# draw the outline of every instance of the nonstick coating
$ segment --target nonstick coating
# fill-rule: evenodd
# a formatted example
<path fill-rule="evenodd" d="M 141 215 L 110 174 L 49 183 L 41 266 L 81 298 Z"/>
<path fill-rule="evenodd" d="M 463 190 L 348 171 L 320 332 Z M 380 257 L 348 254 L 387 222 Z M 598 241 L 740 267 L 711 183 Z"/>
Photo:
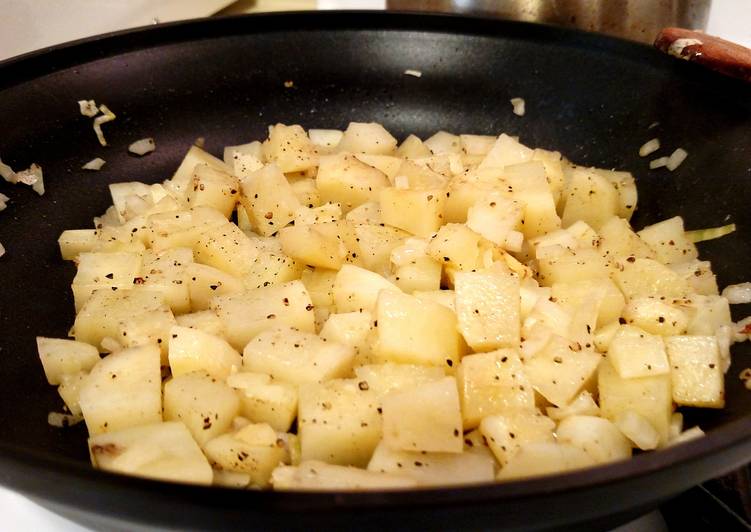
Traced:
<path fill-rule="evenodd" d="M 46 425 L 47 412 L 62 407 L 54 389 L 46 384 L 35 350 L 34 335 L 65 336 L 74 316 L 69 286 L 75 269 L 60 259 L 55 239 L 64 228 L 86 228 L 109 204 L 107 183 L 128 180 L 159 181 L 169 177 L 195 138 L 205 137 L 207 150 L 220 155 L 222 146 L 262 138 L 270 122 L 299 123 L 306 127 L 345 127 L 349 121 L 379 121 L 400 138 L 412 131 L 423 136 L 438 130 L 519 135 L 526 144 L 560 150 L 576 163 L 630 170 L 637 176 L 640 195 L 636 227 L 681 214 L 691 229 L 736 222 L 736 234 L 699 246 L 703 257 L 712 261 L 721 285 L 751 279 L 747 265 L 751 249 L 751 213 L 747 188 L 751 177 L 751 88 L 663 55 L 647 47 L 605 37 L 535 25 L 456 17 L 376 13 L 310 13 L 200 20 L 110 35 L 48 50 L 0 65 L 0 157 L 17 169 L 36 161 L 44 168 L 47 193 L 41 198 L 24 187 L 0 186 L 12 203 L 0 216 L 0 241 L 8 249 L 0 264 L 4 286 L 0 294 L 0 481 L 82 521 L 131 529 L 148 524 L 179 528 L 394 528 L 398 526 L 503 529 L 615 524 L 697 483 L 736 468 L 751 458 L 751 394 L 738 379 L 739 370 L 751 365 L 751 350 L 740 344 L 727 377 L 727 409 L 688 412 L 687 418 L 710 432 L 707 437 L 667 451 L 637 456 L 633 460 L 579 473 L 500 485 L 406 492 L 306 494 L 238 491 L 179 486 L 105 474 L 89 468 L 83 427 L 61 430 Z M 667 153 L 680 146 L 690 154 L 678 171 L 647 171 L 647 161 L 638 157 L 638 146 L 659 135 Z M 99 147 L 88 118 L 79 115 L 76 101 L 87 97 L 108 105 L 119 117 L 103 127 L 111 146 Z M 127 144 L 145 136 L 155 136 L 158 151 L 140 159 L 127 154 Z M 99 155 L 108 161 L 102 172 L 86 173 L 80 165 Z M 528 111 L 523 118 L 512 114 L 509 98 L 525 97 Z M 403 75 L 405 69 L 421 70 L 422 78 Z"/>

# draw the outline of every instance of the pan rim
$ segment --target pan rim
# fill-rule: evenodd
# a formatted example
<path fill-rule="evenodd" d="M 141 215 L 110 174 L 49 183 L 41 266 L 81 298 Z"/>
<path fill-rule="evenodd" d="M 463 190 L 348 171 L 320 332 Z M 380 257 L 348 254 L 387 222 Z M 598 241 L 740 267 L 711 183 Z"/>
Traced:
<path fill-rule="evenodd" d="M 689 69 L 700 76 L 710 76 L 714 83 L 751 95 L 751 87 L 711 72 L 705 72 L 699 67 L 665 57 L 646 45 L 583 31 L 515 21 L 505 21 L 481 17 L 418 13 L 367 11 L 334 11 L 255 14 L 180 21 L 119 31 L 77 40 L 20 55 L 0 62 L 0 81 L 0 91 L 51 72 L 31 73 L 46 61 L 55 64 L 54 72 L 99 59 L 104 59 L 132 51 L 194 39 L 207 27 L 214 32 L 226 26 L 240 31 L 243 21 L 264 21 L 256 27 L 246 26 L 242 34 L 284 31 L 282 26 L 294 27 L 293 21 L 303 19 L 318 25 L 298 31 L 322 31 L 327 29 L 419 31 L 429 33 L 452 33 L 474 36 L 497 36 L 585 47 L 597 44 L 601 49 L 669 71 Z M 580 471 L 497 484 L 492 483 L 473 486 L 367 492 L 264 492 L 262 499 L 305 497 L 328 507 L 334 499 L 337 507 L 368 507 L 385 505 L 425 505 L 440 502 L 452 504 L 533 497 L 541 493 L 552 494 L 564 491 L 588 489 L 609 483 L 636 478 L 697 460 L 720 451 L 740 446 L 751 441 L 751 414 L 709 432 L 705 437 L 662 451 L 640 455 L 629 460 Z M 83 463 L 0 442 L 0 461 L 32 469 L 41 467 L 74 477 L 95 487 L 104 483 L 132 491 L 155 491 L 166 483 L 116 475 L 96 470 Z M 173 490 L 200 501 L 206 491 L 249 497 L 245 492 L 226 488 L 190 486 L 182 485 Z M 23 484 L 9 473 L 0 478 L 0 483 L 13 487 Z"/>

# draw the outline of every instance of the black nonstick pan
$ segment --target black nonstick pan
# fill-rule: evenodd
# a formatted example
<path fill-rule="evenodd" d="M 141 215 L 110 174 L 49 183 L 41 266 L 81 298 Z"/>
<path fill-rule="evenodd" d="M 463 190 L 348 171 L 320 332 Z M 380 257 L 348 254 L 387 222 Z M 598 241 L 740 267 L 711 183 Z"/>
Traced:
<path fill-rule="evenodd" d="M 12 201 L 0 217 L 0 241 L 7 249 L 0 266 L 0 482 L 65 515 L 100 528 L 136 529 L 140 527 L 279 529 L 478 529 L 597 528 L 616 525 L 711 477 L 719 476 L 751 460 L 751 395 L 738 378 L 740 370 L 751 365 L 751 348 L 737 344 L 734 363 L 727 375 L 727 409 L 686 413 L 688 427 L 698 423 L 709 435 L 680 446 L 592 470 L 504 484 L 403 492 L 305 494 L 243 491 L 174 485 L 111 475 L 90 469 L 82 426 L 60 430 L 47 425 L 47 413 L 62 405 L 53 388 L 47 385 L 35 352 L 34 335 L 65 336 L 74 314 L 69 288 L 74 268 L 60 259 L 55 240 L 62 229 L 86 227 L 109 203 L 107 183 L 126 180 L 159 181 L 171 176 L 186 149 L 200 136 L 209 151 L 219 154 L 222 146 L 264 137 L 269 122 L 299 123 L 306 127 L 345 127 L 349 121 L 380 121 L 398 137 L 412 131 L 424 136 L 440 129 L 458 132 L 515 134 L 527 144 L 560 150 L 577 163 L 631 170 L 637 177 L 640 197 L 634 224 L 639 227 L 680 213 L 690 229 L 737 223 L 737 233 L 701 246 L 701 255 L 712 262 L 722 285 L 750 279 L 751 235 L 751 87 L 640 45 L 591 34 L 526 24 L 457 17 L 377 13 L 310 13 L 201 20 L 148 28 L 71 43 L 0 64 L 0 158 L 18 169 L 37 161 L 44 169 L 47 193 L 41 198 L 25 187 L 0 186 Z M 649 171 L 638 146 L 656 135 L 671 149 L 683 146 L 690 156 L 677 171 Z M 110 147 L 100 148 L 88 119 L 79 114 L 76 100 L 87 98 L 107 104 L 119 117 L 104 127 Z M 128 155 L 127 144 L 146 135 L 156 137 L 157 152 L 141 159 Z M 108 161 L 102 172 L 86 173 L 80 166 L 97 155 Z M 526 116 L 511 114 L 510 97 L 526 99 Z M 421 70 L 421 78 L 404 75 L 406 69 Z M 740 306 L 736 319 L 751 311 Z"/>

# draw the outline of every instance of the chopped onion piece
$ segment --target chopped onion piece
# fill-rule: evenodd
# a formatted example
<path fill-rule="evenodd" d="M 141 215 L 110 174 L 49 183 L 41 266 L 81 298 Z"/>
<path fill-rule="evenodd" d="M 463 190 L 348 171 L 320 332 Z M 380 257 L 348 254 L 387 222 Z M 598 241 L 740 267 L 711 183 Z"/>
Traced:
<path fill-rule="evenodd" d="M 660 125 L 660 122 L 656 121 L 650 124 L 647 129 L 650 130 Z"/>
<path fill-rule="evenodd" d="M 8 202 L 10 198 L 4 194 L 0 193 L 0 211 L 5 210 L 7 206 L 7 202 Z"/>
<path fill-rule="evenodd" d="M 81 114 L 88 117 L 94 117 L 100 112 L 94 100 L 80 100 L 78 101 L 80 112 Z"/>
<path fill-rule="evenodd" d="M 67 414 L 56 412 L 48 412 L 48 424 L 55 427 L 62 428 L 72 426 L 83 421 L 83 415 L 75 415 Z"/>
<path fill-rule="evenodd" d="M 639 150 L 639 154 L 641 157 L 645 157 L 659 150 L 660 146 L 660 142 L 659 138 L 653 138 L 642 145 Z"/>
<path fill-rule="evenodd" d="M 660 158 L 652 160 L 649 165 L 650 169 L 656 169 L 661 168 L 667 166 L 669 159 L 668 157 L 660 157 Z"/>
<path fill-rule="evenodd" d="M 114 352 L 118 351 L 122 349 L 122 345 L 115 339 L 111 337 L 107 336 L 101 340 L 100 344 L 102 348 L 103 348 L 105 352 Z"/>
<path fill-rule="evenodd" d="M 5 256 L 6 251 L 3 245 L 0 242 L 0 256 L 1 258 L 4 254 Z"/>
<path fill-rule="evenodd" d="M 412 76 L 418 78 L 422 77 L 422 72 L 418 70 L 408 69 L 404 71 L 405 76 L 406 75 Z"/>
<path fill-rule="evenodd" d="M 742 304 L 751 303 L 751 282 L 738 283 L 740 284 L 729 285 L 724 288 L 721 295 L 726 298 L 730 304 Z"/>
<path fill-rule="evenodd" d="M 734 232 L 736 228 L 735 224 L 729 224 L 724 226 L 690 231 L 685 232 L 687 238 L 695 243 L 705 241 L 716 239 Z"/>
<path fill-rule="evenodd" d="M 44 187 L 42 167 L 34 163 L 27 169 L 20 172 L 16 173 L 16 178 L 17 182 L 31 186 L 34 191 L 39 195 L 43 195 L 45 191 Z"/>
<path fill-rule="evenodd" d="M 671 154 L 666 164 L 667 170 L 673 171 L 684 162 L 688 154 L 684 149 L 678 148 Z"/>
<path fill-rule="evenodd" d="M 696 426 L 690 429 L 689 429 L 682 432 L 676 437 L 667 443 L 666 447 L 668 447 L 702 437 L 705 435 L 704 431 L 698 426 Z"/>
<path fill-rule="evenodd" d="M 137 155 L 142 156 L 146 154 L 154 151 L 156 147 L 155 142 L 153 138 L 144 138 L 136 141 L 129 145 L 128 151 Z"/>
<path fill-rule="evenodd" d="M 743 382 L 745 386 L 748 390 L 751 390 L 751 368 L 746 368 L 739 373 L 739 377 Z"/>
<path fill-rule="evenodd" d="M 751 332 L 751 315 L 733 324 L 733 342 L 736 343 L 747 341 Z"/>
<path fill-rule="evenodd" d="M 103 159 L 98 157 L 91 160 L 82 166 L 82 169 L 87 170 L 97 171 L 101 169 L 107 162 Z"/>
<path fill-rule="evenodd" d="M 101 105 L 99 109 L 102 113 L 102 115 L 94 118 L 93 128 L 101 145 L 103 146 L 107 146 L 107 143 L 102 131 L 101 126 L 103 124 L 111 121 L 115 119 L 116 115 L 105 105 Z"/>
<path fill-rule="evenodd" d="M 2 162 L 0 158 L 0 176 L 2 176 L 4 180 L 10 183 L 15 184 L 17 180 L 15 171 L 8 165 Z"/>
<path fill-rule="evenodd" d="M 510 99 L 510 101 L 513 106 L 513 113 L 518 116 L 525 116 L 525 99 L 518 97 Z"/>

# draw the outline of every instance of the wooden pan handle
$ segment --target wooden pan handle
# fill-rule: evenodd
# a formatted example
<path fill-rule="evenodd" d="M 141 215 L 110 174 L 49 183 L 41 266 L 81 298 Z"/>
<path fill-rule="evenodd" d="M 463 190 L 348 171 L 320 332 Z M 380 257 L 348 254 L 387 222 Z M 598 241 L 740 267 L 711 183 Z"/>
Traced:
<path fill-rule="evenodd" d="M 695 62 L 723 74 L 751 82 L 751 49 L 726 40 L 699 32 L 680 28 L 666 28 L 660 32 L 654 43 L 655 47 L 666 53 L 685 60 Z"/>

